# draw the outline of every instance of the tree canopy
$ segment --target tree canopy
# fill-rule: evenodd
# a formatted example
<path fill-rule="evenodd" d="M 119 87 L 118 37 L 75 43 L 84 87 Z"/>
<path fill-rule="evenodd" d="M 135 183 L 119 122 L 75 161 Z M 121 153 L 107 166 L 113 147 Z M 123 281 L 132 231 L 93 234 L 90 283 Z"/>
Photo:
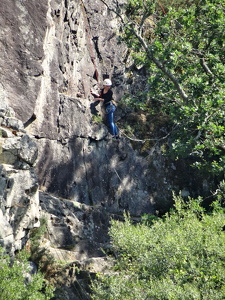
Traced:
<path fill-rule="evenodd" d="M 199 168 L 206 168 L 207 172 L 211 172 L 218 175 L 224 173 L 225 153 L 224 127 L 225 109 L 225 78 L 224 74 L 225 60 L 225 0 L 170 1 L 136 0 L 128 0 L 125 9 L 125 13 L 112 8 L 120 17 L 122 25 L 120 30 L 122 39 L 127 43 L 136 66 L 143 67 L 147 70 L 148 78 L 148 83 L 145 87 L 126 99 L 126 104 L 152 113 L 161 112 L 168 116 L 172 125 L 170 134 L 171 146 L 170 151 L 174 158 L 195 156 L 195 166 Z"/>
<path fill-rule="evenodd" d="M 124 100 L 127 105 L 147 113 L 167 115 L 171 125 L 169 135 L 170 142 L 169 151 L 174 159 L 193 157 L 193 167 L 210 172 L 220 178 L 224 177 L 225 159 L 225 78 L 224 74 L 225 60 L 225 0 L 219 0 L 177 0 L 171 1 L 129 0 L 123 9 L 109 2 L 101 0 L 119 16 L 122 24 L 120 31 L 122 40 L 126 42 L 136 66 L 146 69 L 148 83 Z M 152 220 L 145 216 L 142 223 L 134 224 L 129 216 L 125 214 L 125 223 L 113 220 L 110 230 L 115 267 L 107 274 L 101 275 L 93 284 L 92 300 L 140 300 L 149 299 L 160 300 L 185 299 L 219 300 L 225 298 L 225 246 L 224 200 L 224 182 L 221 182 L 214 195 L 217 199 L 212 205 L 210 212 L 205 212 L 202 206 L 202 197 L 185 202 L 180 196 L 174 196 L 175 208 L 161 218 Z"/>

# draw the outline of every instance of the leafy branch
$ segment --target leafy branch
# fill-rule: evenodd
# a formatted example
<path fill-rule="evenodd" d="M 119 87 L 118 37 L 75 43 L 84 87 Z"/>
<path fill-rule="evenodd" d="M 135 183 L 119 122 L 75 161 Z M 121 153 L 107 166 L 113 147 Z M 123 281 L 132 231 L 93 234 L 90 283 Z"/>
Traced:
<path fill-rule="evenodd" d="M 119 18 L 122 24 L 123 28 L 128 30 L 130 32 L 136 37 L 139 42 L 140 45 L 146 52 L 148 59 L 152 61 L 156 66 L 159 70 L 161 70 L 164 75 L 168 77 L 171 82 L 173 83 L 181 98 L 186 104 L 188 100 L 188 97 L 183 88 L 174 74 L 167 68 L 163 62 L 164 61 L 160 61 L 155 55 L 154 52 L 148 44 L 144 37 L 143 38 L 142 30 L 145 20 L 152 14 L 152 10 L 150 10 L 144 0 L 143 3 L 144 11 L 138 27 L 137 24 L 135 24 L 133 20 L 126 17 L 124 13 L 119 12 L 111 6 L 104 0 L 101 0 L 107 7 L 110 11 L 114 12 Z"/>

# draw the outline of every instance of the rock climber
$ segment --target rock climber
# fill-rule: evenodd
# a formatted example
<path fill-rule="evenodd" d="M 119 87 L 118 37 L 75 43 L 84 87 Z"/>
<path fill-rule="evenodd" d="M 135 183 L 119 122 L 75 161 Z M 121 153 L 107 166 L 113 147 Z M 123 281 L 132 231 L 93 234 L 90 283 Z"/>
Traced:
<path fill-rule="evenodd" d="M 95 97 L 94 100 L 95 101 L 102 101 L 104 106 L 106 115 L 107 115 L 107 119 L 110 130 L 110 134 L 111 133 L 113 138 L 119 139 L 118 129 L 114 122 L 114 113 L 116 109 L 116 107 L 113 102 L 113 93 L 111 89 L 112 84 L 111 80 L 107 78 L 103 82 L 103 88 L 99 94 L 95 91 L 92 88 L 91 90 L 91 94 Z"/>

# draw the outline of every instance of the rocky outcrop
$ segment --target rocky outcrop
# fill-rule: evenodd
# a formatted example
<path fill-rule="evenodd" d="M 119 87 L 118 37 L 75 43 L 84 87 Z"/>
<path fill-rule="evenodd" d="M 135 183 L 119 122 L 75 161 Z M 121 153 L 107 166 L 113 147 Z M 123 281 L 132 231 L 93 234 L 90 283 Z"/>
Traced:
<path fill-rule="evenodd" d="M 84 264 L 89 258 L 102 257 L 104 256 L 102 249 L 106 248 L 109 242 L 108 229 L 110 218 L 110 214 L 106 211 L 104 207 L 100 206 L 91 207 L 83 204 L 65 199 L 61 199 L 51 196 L 48 194 L 41 192 L 40 195 L 40 204 L 43 212 L 42 214 L 48 221 L 48 232 L 46 241 L 49 245 L 48 249 L 57 261 L 72 262 L 76 261 Z"/>
<path fill-rule="evenodd" d="M 7 248 L 13 252 L 16 250 L 21 249 L 27 238 L 29 229 L 39 226 L 39 205 L 38 182 L 34 167 L 37 157 L 37 146 L 33 139 L 24 132 L 23 125 L 21 121 L 15 118 L 13 111 L 14 110 L 5 108 L 0 110 L 0 244 Z"/>
<path fill-rule="evenodd" d="M 0 89 L 1 101 L 1 105 L 7 104 L 14 109 L 18 118 L 24 122 L 32 116 L 41 83 L 41 76 L 43 73 L 43 69 L 41 63 L 44 55 L 43 46 L 43 40 L 47 25 L 46 18 L 47 8 L 48 6 L 47 1 L 40 1 L 37 3 L 36 1 L 14 0 L 3 0 L 1 3 L 0 22 L 0 26 L 2 29 L 0 35 L 0 41 L 1 45 L 0 49 L 1 81 Z"/>
<path fill-rule="evenodd" d="M 119 20 L 116 15 L 107 8 L 102 1 L 76 0 L 61 1 L 63 0 L 42 1 L 37 5 L 35 1 L 9 1 L 10 5 L 4 1 L 3 5 L 5 14 L 1 15 L 1 24 L 9 34 L 2 36 L 2 50 L 1 59 L 7 53 L 10 63 L 8 72 L 3 72 L 3 79 L 1 88 L 2 104 L 8 105 L 15 110 L 17 119 L 22 120 L 27 133 L 35 137 L 38 147 L 38 161 L 36 167 L 39 183 L 42 189 L 56 195 L 90 205 L 94 205 L 102 203 L 110 209 L 117 212 L 127 209 L 133 214 L 138 215 L 145 212 L 153 212 L 151 192 L 151 178 L 146 161 L 140 158 L 127 141 L 121 140 L 117 142 L 105 140 L 109 137 L 107 126 L 103 123 L 96 123 L 93 118 L 95 114 L 102 115 L 101 107 L 93 105 L 89 87 L 97 86 L 96 76 L 97 72 L 100 83 L 105 76 L 111 76 L 114 85 L 113 89 L 116 100 L 120 100 L 124 87 L 123 83 L 124 79 L 126 48 L 123 44 L 118 45 L 117 29 Z M 12 22 L 9 15 L 15 7 L 19 18 L 16 22 Z M 118 7 L 125 3 L 121 0 Z M 4 70 L 5 61 L 1 61 Z M 13 76 L 11 70 L 15 70 Z"/>
<path fill-rule="evenodd" d="M 20 0 L 3 0 L 1 4 L 0 23 L 2 30 L 0 34 L 1 47 L 0 52 L 1 75 L 0 96 L 1 152 L 0 156 L 1 170 L 1 209 L 4 228 L 1 234 L 4 245 L 6 238 L 17 247 L 22 243 L 28 229 L 38 221 L 38 183 L 42 191 L 91 206 L 103 206 L 108 212 L 121 214 L 124 210 L 129 210 L 132 215 L 139 215 L 145 212 L 150 213 L 154 211 L 151 193 L 151 178 L 147 162 L 136 153 L 127 140 L 112 141 L 105 122 L 96 122 L 93 116 L 103 117 L 100 105 L 94 106 L 89 92 L 91 87 L 98 86 L 97 73 L 100 85 L 105 75 L 112 78 L 115 98 L 119 100 L 122 95 L 125 65 L 123 61 L 126 54 L 126 47 L 122 44 L 118 45 L 117 27 L 118 19 L 101 1 L 77 0 L 44 0 L 39 2 Z M 118 108 L 117 120 L 121 116 Z M 121 5 L 125 2 L 120 0 L 117 5 Z"/>
<path fill-rule="evenodd" d="M 2 128 L 2 142 L 1 164 L 13 166 L 15 170 L 29 173 L 35 169 L 40 189 L 55 196 L 92 206 L 103 205 L 108 212 L 121 214 L 125 210 L 138 217 L 144 213 L 154 213 L 156 206 L 167 207 L 171 200 L 171 192 L 174 186 L 176 190 L 183 189 L 187 195 L 192 186 L 182 179 L 183 166 L 166 160 L 162 154 L 160 141 L 152 142 L 145 157 L 140 155 L 140 147 L 135 148 L 124 135 L 119 141 L 111 140 L 100 105 L 94 105 L 89 92 L 91 87 L 98 87 L 97 78 L 101 86 L 102 79 L 107 76 L 112 77 L 115 99 L 119 101 L 130 81 L 126 79 L 126 71 L 130 66 L 126 46 L 118 40 L 118 30 L 119 18 L 100 0 L 43 0 L 38 2 L 22 0 L 2 0 L 0 16 L 1 31 L 0 36 L 1 45 L 0 50 L 1 77 L 0 90 L 0 108 L 4 115 L 0 117 Z M 155 131 L 155 121 L 140 117 L 139 127 L 143 126 L 145 131 Z M 157 133 L 159 137 L 167 135 L 166 127 L 161 123 Z M 118 106 L 116 120 L 124 119 L 125 112 Z M 115 9 L 121 10 L 126 0 L 115 1 Z M 4 165 L 1 172 L 9 172 Z M 28 190 L 33 190 L 28 183 Z M 132 118 L 136 119 L 137 113 Z"/>
<path fill-rule="evenodd" d="M 39 225 L 40 214 L 48 219 L 48 232 L 42 245 L 47 248 L 56 261 L 65 261 L 71 264 L 73 270 L 66 268 L 63 284 L 63 299 L 85 299 L 85 291 L 81 291 L 77 280 L 87 280 L 87 272 L 95 273 L 104 271 L 107 265 L 101 249 L 110 250 L 107 232 L 111 216 L 120 219 L 125 210 L 139 220 L 144 213 L 154 214 L 157 208 L 163 212 L 171 205 L 171 189 L 182 190 L 183 196 L 189 196 L 191 190 L 205 189 L 206 195 L 210 189 L 206 182 L 202 183 L 196 180 L 187 162 L 170 161 L 164 156 L 160 137 L 169 135 L 164 121 L 148 119 L 145 115 L 138 115 L 138 125 L 141 132 L 154 132 L 152 140 L 138 146 L 123 135 L 120 140 L 114 140 L 110 137 L 101 106 L 93 104 L 89 91 L 91 87 L 98 89 L 103 79 L 108 76 L 112 79 L 115 99 L 119 102 L 125 90 L 133 91 L 138 80 L 140 90 L 146 79 L 141 69 L 134 81 L 125 74 L 132 66 L 125 45 L 118 41 L 118 16 L 107 8 L 101 0 L 1 0 L 0 21 L 0 60 L 1 72 L 0 95 L 0 243 L 12 251 L 21 249 L 29 236 L 29 230 Z M 137 113 L 129 114 L 118 105 L 116 116 L 118 123 L 125 119 L 132 127 L 137 120 Z M 119 11 L 126 0 L 118 0 L 111 3 Z M 74 274 L 74 266 L 79 266 L 80 274 Z M 57 299 L 62 299 L 59 292 Z"/>

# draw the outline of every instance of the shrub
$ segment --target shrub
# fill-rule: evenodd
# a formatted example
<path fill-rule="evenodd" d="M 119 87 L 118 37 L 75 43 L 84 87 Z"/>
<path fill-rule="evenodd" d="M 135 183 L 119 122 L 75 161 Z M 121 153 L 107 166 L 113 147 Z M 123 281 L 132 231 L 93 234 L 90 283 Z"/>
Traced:
<path fill-rule="evenodd" d="M 47 283 L 44 279 L 43 275 L 39 272 L 32 276 L 29 281 L 25 278 L 29 271 L 29 265 L 24 252 L 21 253 L 16 257 L 12 259 L 9 255 L 5 253 L 3 248 L 0 247 L 0 300 L 47 300 L 53 298 L 53 288 L 47 284 Z"/>
<path fill-rule="evenodd" d="M 150 225 L 141 224 L 133 225 L 129 216 L 125 216 L 125 222 L 113 221 L 110 230 L 110 234 L 115 255 L 117 258 L 114 269 L 111 274 L 101 275 L 98 280 L 93 282 L 93 292 L 92 299 L 116 300 L 141 300 L 146 299 L 163 300 L 170 300 L 174 299 L 185 300 L 199 299 L 206 300 L 215 300 L 224 299 L 225 295 L 225 253 L 224 212 L 217 202 L 211 214 L 207 214 L 201 206 L 201 197 L 196 200 L 191 199 L 186 204 L 181 197 L 174 197 L 175 201 L 174 210 L 166 214 L 163 218 L 151 221 Z"/>

